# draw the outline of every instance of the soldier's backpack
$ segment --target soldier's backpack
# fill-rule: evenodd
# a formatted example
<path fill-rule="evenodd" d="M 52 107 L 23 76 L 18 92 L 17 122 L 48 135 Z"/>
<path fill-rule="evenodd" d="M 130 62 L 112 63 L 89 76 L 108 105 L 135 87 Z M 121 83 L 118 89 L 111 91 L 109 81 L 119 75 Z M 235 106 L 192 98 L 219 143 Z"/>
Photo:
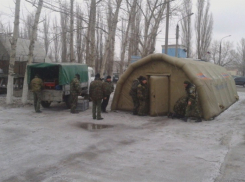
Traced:
<path fill-rule="evenodd" d="M 137 79 L 133 81 L 131 86 L 130 93 L 128 93 L 132 96 L 133 95 L 137 95 L 137 88 L 139 84 L 140 83 L 138 79 Z"/>
<path fill-rule="evenodd" d="M 180 98 L 176 101 L 176 102 L 173 109 L 175 116 L 181 117 L 180 118 L 185 116 L 185 112 L 187 105 L 187 98 L 188 97 L 184 96 Z"/>

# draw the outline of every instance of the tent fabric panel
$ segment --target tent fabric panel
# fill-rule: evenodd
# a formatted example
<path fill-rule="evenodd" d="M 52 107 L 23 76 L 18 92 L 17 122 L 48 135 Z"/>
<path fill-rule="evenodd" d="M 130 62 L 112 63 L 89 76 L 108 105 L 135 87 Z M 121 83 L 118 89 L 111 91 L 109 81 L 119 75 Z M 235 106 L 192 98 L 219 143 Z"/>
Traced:
<path fill-rule="evenodd" d="M 170 109 L 172 109 L 176 99 L 180 97 L 185 94 L 185 92 L 182 86 L 184 80 L 188 80 L 197 86 L 197 89 L 199 96 L 200 103 L 204 119 L 209 119 L 217 115 L 226 109 L 236 101 L 238 97 L 234 80 L 226 70 L 226 69 L 217 65 L 210 63 L 199 61 L 195 61 L 191 59 L 184 59 L 168 56 L 164 54 L 154 54 L 146 57 L 130 65 L 118 82 L 118 86 L 116 89 L 114 97 L 112 104 L 112 109 L 130 110 L 132 106 L 132 102 L 128 94 L 129 90 L 130 89 L 126 87 L 130 87 L 133 80 L 139 76 L 139 75 L 146 76 L 147 72 L 159 73 L 162 74 L 166 72 L 170 73 L 170 101 Z M 145 68 L 146 66 L 148 70 Z"/>
<path fill-rule="evenodd" d="M 161 74 L 170 75 L 170 80 L 174 80 L 175 81 L 171 81 L 170 86 L 171 84 L 170 91 L 170 109 L 172 112 L 175 103 L 178 99 L 178 98 L 183 96 L 184 94 L 185 96 L 185 91 L 183 86 L 183 82 L 186 80 L 186 76 L 184 72 L 177 67 L 161 61 L 159 60 L 154 60 L 154 61 L 150 63 L 146 63 L 146 64 L 132 71 L 128 77 L 126 78 L 121 77 L 117 85 L 113 101 L 117 96 L 121 95 L 119 96 L 117 102 L 113 102 L 112 104 L 115 104 L 118 109 L 125 110 L 129 111 L 133 109 L 133 105 L 132 100 L 129 94 L 131 87 L 132 82 L 141 75 L 147 77 L 150 75 L 156 75 Z M 121 79 L 126 79 L 126 80 L 123 84 L 121 81 Z M 121 89 L 119 95 L 117 89 Z M 180 87 L 178 86 L 181 85 Z"/>
<path fill-rule="evenodd" d="M 87 82 L 88 80 L 88 66 L 86 65 L 63 65 L 61 66 L 60 67 L 60 71 L 59 82 L 61 85 L 70 84 L 70 83 L 73 79 L 75 76 L 75 74 L 79 74 L 80 76 L 80 82 Z"/>
<path fill-rule="evenodd" d="M 167 114 L 169 111 L 169 77 L 167 76 L 150 76 L 149 79 L 149 85 L 148 83 L 149 89 L 149 103 L 150 101 L 149 107 L 150 115 L 153 116 L 157 116 Z"/>
<path fill-rule="evenodd" d="M 59 66 L 59 84 L 62 85 L 69 84 L 75 76 L 75 74 L 79 74 L 80 76 L 80 82 L 87 82 L 88 80 L 88 65 L 78 64 L 69 63 L 71 64 L 59 63 L 61 64 L 53 63 L 39 63 L 37 64 L 31 64 L 27 66 L 28 76 L 28 83 L 30 83 L 31 76 L 31 72 L 32 68 L 47 68 L 52 67 Z"/>

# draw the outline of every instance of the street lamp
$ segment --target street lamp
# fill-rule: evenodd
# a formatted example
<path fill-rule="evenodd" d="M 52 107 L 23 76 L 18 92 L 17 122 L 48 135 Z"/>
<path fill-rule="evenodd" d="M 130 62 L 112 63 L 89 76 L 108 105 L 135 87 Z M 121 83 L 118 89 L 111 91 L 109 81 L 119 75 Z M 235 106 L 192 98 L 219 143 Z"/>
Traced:
<path fill-rule="evenodd" d="M 232 35 L 230 35 L 223 37 L 220 41 L 219 54 L 219 64 L 220 66 L 221 58 L 221 44 L 223 39 L 231 36 Z"/>
<path fill-rule="evenodd" d="M 178 57 L 178 46 L 179 32 L 179 27 L 178 23 L 185 18 L 193 15 L 195 13 L 192 13 L 184 17 L 177 22 L 176 29 L 176 46 L 175 53 L 175 57 Z"/>

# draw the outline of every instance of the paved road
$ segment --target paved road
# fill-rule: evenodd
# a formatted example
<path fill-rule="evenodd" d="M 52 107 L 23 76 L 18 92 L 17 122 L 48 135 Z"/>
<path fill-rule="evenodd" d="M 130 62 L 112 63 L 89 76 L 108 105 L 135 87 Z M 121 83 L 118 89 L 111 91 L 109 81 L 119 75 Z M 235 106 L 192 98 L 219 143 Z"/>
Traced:
<path fill-rule="evenodd" d="M 245 92 L 245 87 L 241 86 L 235 86 L 237 87 L 237 91 L 240 92 Z"/>

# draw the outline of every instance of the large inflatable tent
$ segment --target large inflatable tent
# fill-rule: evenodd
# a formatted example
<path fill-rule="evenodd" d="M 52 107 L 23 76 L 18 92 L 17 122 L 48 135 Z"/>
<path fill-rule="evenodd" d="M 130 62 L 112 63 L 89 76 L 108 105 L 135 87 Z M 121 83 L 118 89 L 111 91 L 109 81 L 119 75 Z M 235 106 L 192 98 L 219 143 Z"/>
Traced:
<path fill-rule="evenodd" d="M 207 120 L 218 115 L 238 100 L 238 96 L 234 80 L 225 68 L 211 63 L 189 59 L 185 59 L 173 57 L 163 54 L 152 54 L 134 63 L 132 63 L 118 81 L 111 107 L 114 110 L 120 110 L 131 111 L 133 108 L 133 103 L 129 92 L 133 81 L 141 75 L 147 77 L 149 90 L 149 113 L 151 116 L 166 115 L 170 112 L 173 112 L 174 105 L 178 99 L 186 95 L 183 83 L 186 79 L 196 85 L 199 98 L 200 109 L 202 114 L 202 117 Z"/>

